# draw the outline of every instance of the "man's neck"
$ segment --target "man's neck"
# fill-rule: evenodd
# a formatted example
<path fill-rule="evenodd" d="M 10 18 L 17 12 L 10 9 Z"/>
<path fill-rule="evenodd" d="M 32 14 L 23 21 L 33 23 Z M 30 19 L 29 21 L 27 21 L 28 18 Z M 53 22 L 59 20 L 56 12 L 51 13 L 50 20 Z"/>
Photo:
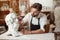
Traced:
<path fill-rule="evenodd" d="M 39 13 L 38 15 L 34 17 L 38 18 L 40 17 L 40 14 Z"/>

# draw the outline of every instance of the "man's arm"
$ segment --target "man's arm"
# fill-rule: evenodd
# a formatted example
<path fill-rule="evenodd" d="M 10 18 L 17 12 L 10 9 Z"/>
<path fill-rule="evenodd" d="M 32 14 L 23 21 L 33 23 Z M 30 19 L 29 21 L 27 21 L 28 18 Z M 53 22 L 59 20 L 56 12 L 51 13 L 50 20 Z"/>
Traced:
<path fill-rule="evenodd" d="M 39 30 L 30 31 L 31 34 L 40 34 L 45 32 L 41 29 L 37 29 Z"/>
<path fill-rule="evenodd" d="M 41 29 L 39 29 L 37 30 L 32 31 L 24 30 L 24 34 L 40 34 L 46 32 Z"/>

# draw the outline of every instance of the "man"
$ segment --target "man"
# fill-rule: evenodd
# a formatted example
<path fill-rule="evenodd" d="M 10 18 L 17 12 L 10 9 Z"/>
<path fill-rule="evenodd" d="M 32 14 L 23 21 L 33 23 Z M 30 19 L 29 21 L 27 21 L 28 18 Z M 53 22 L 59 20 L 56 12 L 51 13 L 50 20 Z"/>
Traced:
<path fill-rule="evenodd" d="M 45 16 L 42 12 L 41 14 L 42 6 L 42 5 L 38 3 L 36 3 L 32 5 L 31 8 L 31 12 L 26 15 L 25 16 L 22 21 L 21 23 L 24 24 L 28 22 L 29 24 L 29 30 L 25 30 L 24 34 L 33 34 L 44 33 L 45 31 L 44 27 L 47 23 L 47 19 L 46 14 Z"/>
<path fill-rule="evenodd" d="M 23 34 L 19 32 L 18 31 L 19 25 L 17 15 L 11 7 L 9 10 L 10 12 L 5 18 L 6 25 L 8 26 L 8 30 L 5 34 L 4 32 L 4 35 L 13 36 L 19 36 Z"/>

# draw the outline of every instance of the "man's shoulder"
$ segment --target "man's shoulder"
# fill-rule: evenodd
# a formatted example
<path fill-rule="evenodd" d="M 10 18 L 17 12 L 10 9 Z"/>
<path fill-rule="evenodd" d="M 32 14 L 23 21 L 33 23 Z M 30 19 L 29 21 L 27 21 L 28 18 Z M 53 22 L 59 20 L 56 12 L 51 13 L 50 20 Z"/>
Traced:
<path fill-rule="evenodd" d="M 31 13 L 28 13 L 24 16 L 31 16 Z"/>
<path fill-rule="evenodd" d="M 47 16 L 45 14 L 41 13 L 41 17 L 43 18 L 47 18 Z"/>
<path fill-rule="evenodd" d="M 31 15 L 30 11 L 28 14 L 27 12 L 27 15 Z"/>
<path fill-rule="evenodd" d="M 47 17 L 45 14 L 41 13 L 42 18 L 43 17 Z"/>

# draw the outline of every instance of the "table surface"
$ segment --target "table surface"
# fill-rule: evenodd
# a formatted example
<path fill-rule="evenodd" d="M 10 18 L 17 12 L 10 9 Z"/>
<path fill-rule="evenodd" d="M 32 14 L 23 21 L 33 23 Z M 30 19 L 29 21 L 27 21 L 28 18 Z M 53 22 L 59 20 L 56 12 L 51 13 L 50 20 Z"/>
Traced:
<path fill-rule="evenodd" d="M 8 40 L 6 39 L 11 40 L 9 39 L 18 40 L 55 40 L 54 33 L 45 33 L 43 34 L 32 34 L 26 35 L 22 35 L 18 37 L 9 36 L 1 35 L 0 34 L 0 39 L 3 39 Z"/>

